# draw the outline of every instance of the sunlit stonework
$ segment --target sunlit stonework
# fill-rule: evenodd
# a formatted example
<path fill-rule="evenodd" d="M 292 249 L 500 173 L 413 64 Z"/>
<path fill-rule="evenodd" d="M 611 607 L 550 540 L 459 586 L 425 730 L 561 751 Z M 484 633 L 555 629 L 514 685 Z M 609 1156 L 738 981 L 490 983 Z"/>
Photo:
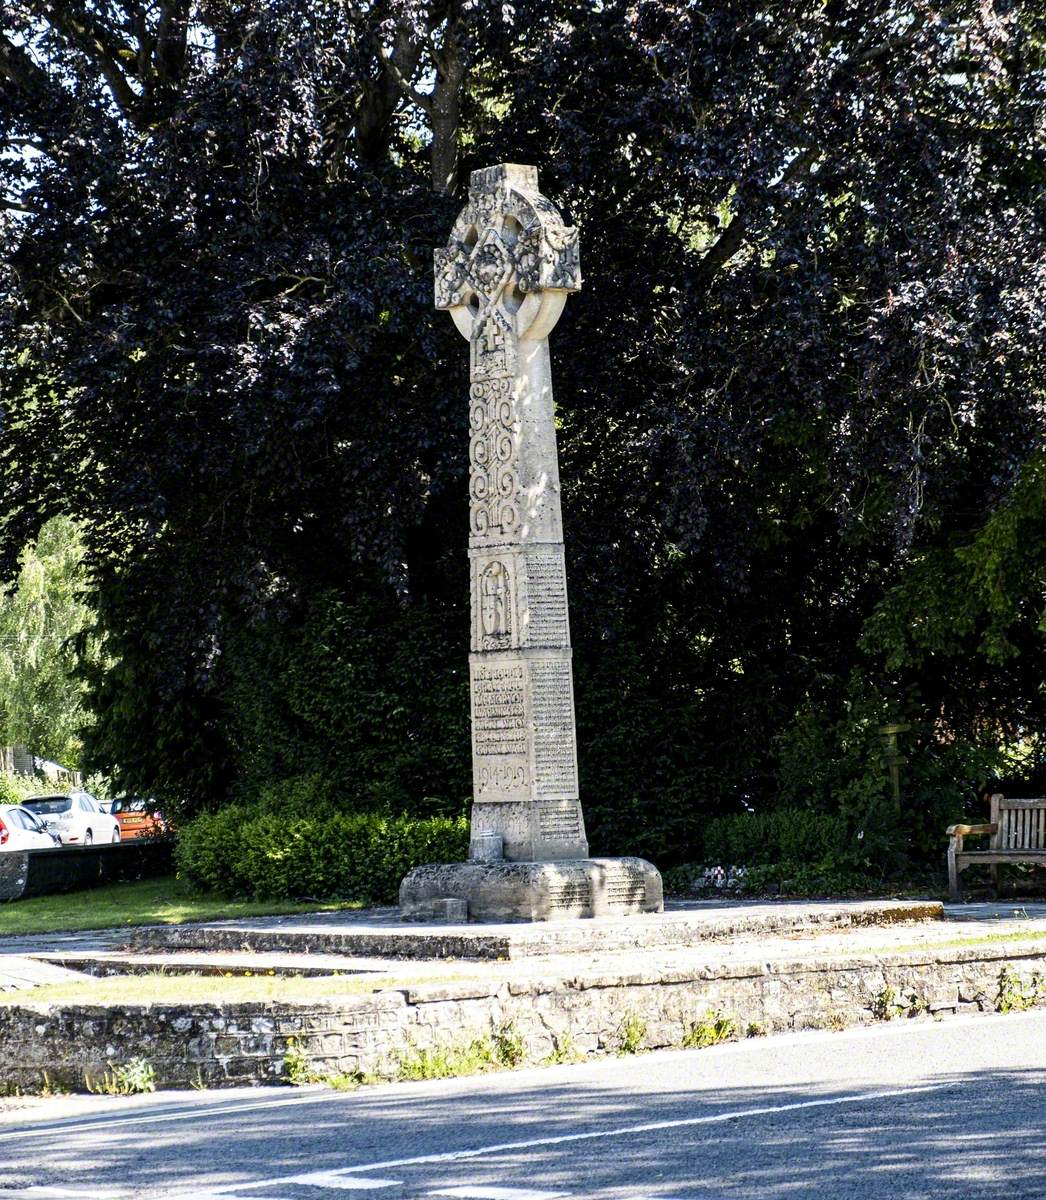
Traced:
<path fill-rule="evenodd" d="M 534 919 L 591 914 L 602 907 L 621 912 L 660 907 L 662 889 L 655 869 L 637 859 L 590 860 L 579 795 L 571 656 L 559 480 L 548 337 L 562 313 L 568 294 L 581 289 L 577 232 L 538 191 L 537 171 L 530 166 L 502 165 L 472 173 L 468 201 L 454 225 L 447 248 L 435 250 L 435 304 L 448 311 L 470 347 L 469 542 L 472 629 L 470 663 L 473 782 L 472 863 L 417 868 L 403 883 L 400 903 L 405 914 L 422 915 L 433 900 L 464 898 L 473 919 Z"/>

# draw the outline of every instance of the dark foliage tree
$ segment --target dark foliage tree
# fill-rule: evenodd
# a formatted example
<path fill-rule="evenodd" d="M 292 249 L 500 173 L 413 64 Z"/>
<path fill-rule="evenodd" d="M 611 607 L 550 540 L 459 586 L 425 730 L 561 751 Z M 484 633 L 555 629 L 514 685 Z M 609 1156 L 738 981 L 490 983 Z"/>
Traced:
<path fill-rule="evenodd" d="M 445 685 L 462 654 L 465 355 L 446 318 L 431 309 L 431 248 L 445 240 L 467 167 L 530 160 L 582 230 L 586 288 L 557 329 L 555 350 L 575 639 L 583 794 L 597 845 L 684 855 L 704 813 L 772 798 L 850 806 L 861 823 L 881 795 L 871 733 L 886 716 L 915 718 L 922 760 L 971 785 L 987 759 L 949 755 L 957 744 L 988 749 L 1044 728 L 1041 472 L 1044 312 L 1044 17 L 1033 3 L 744 3 L 392 0 L 363 7 L 289 0 L 254 7 L 221 0 L 36 0 L 2 6 L 10 34 L 0 42 L 0 169 L 10 202 L 4 233 L 3 541 L 9 556 L 52 511 L 84 520 L 112 668 L 95 680 L 94 758 L 134 786 L 209 805 L 269 774 L 324 767 L 362 781 L 352 803 L 414 804 L 423 766 L 440 781 L 427 809 L 460 809 L 467 791 L 467 754 L 432 767 L 434 740 L 465 725 L 464 687 Z M 403 714 L 361 733 L 359 672 L 382 628 L 373 711 Z M 426 647 L 413 682 L 399 650 L 422 630 Z M 412 690 L 445 697 L 441 730 Z M 398 764 L 393 783 L 370 769 L 384 757 Z"/>

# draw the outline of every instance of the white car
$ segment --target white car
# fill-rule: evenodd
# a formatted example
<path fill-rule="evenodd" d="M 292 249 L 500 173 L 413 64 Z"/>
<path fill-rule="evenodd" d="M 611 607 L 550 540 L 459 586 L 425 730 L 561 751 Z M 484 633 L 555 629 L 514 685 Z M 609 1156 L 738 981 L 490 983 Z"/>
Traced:
<path fill-rule="evenodd" d="M 121 838 L 119 821 L 103 812 L 94 797 L 85 791 L 73 791 L 66 794 L 45 795 L 26 799 L 22 804 L 59 835 L 63 844 L 88 846 L 99 843 L 118 843 Z"/>
<path fill-rule="evenodd" d="M 54 849 L 57 839 L 34 813 L 20 806 L 10 805 L 0 805 L 0 851 L 20 851 L 34 849 Z"/>

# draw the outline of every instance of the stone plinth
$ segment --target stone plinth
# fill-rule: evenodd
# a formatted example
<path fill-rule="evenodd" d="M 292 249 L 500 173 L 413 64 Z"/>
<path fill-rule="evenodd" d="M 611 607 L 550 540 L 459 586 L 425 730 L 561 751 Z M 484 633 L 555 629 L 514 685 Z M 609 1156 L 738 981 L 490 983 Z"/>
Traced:
<path fill-rule="evenodd" d="M 465 901 L 469 921 L 542 921 L 664 911 L 661 876 L 652 865 L 636 857 L 606 859 L 585 859 L 554 862 L 477 862 L 425 865 L 414 869 L 401 883 L 400 908 L 402 919 L 421 920 L 440 919 L 445 900 Z"/>

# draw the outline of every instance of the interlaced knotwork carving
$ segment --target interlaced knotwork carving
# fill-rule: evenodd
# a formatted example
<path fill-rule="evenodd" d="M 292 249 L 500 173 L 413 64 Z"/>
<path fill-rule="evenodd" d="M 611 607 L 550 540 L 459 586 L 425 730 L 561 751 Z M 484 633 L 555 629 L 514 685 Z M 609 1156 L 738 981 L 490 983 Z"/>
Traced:
<path fill-rule="evenodd" d="M 521 508 L 517 462 L 519 423 L 512 381 L 518 372 L 520 338 L 527 336 L 520 323 L 522 314 L 533 321 L 533 307 L 525 309 L 524 301 L 548 291 L 569 292 L 580 288 L 577 230 L 565 225 L 556 208 L 537 191 L 537 172 L 533 167 L 499 166 L 472 173 L 469 200 L 455 224 L 447 248 L 435 251 L 435 301 L 438 308 L 451 310 L 470 343 L 471 405 L 471 527 L 473 538 L 508 539 L 518 531 Z"/>
<path fill-rule="evenodd" d="M 473 172 L 469 200 L 454 226 L 447 248 L 435 250 L 435 307 L 447 310 L 470 303 L 478 323 L 482 323 L 513 283 L 524 294 L 550 289 L 576 292 L 581 286 L 577 229 L 566 225 L 555 206 L 537 192 L 536 170 L 515 167 Z"/>
<path fill-rule="evenodd" d="M 510 378 L 494 378 L 471 384 L 470 434 L 470 460 L 471 532 L 478 537 L 495 535 L 506 540 L 516 533 L 519 522 L 519 486 L 517 466 L 517 436 Z"/>

